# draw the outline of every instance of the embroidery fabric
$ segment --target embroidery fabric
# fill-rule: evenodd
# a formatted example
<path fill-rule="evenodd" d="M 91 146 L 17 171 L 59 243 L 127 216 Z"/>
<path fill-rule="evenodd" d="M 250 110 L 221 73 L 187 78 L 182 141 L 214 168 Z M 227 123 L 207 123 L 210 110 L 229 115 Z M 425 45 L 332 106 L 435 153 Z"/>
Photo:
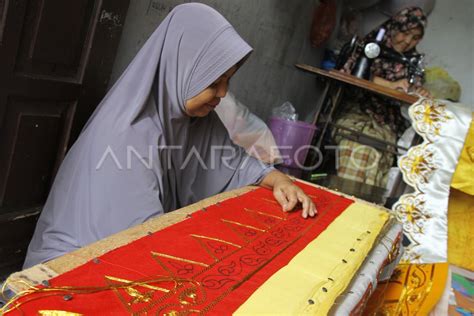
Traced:
<path fill-rule="evenodd" d="M 304 220 L 298 212 L 282 213 L 279 205 L 274 203 L 271 191 L 259 188 L 240 197 L 228 200 L 193 214 L 191 218 L 108 253 L 50 281 L 48 287 L 40 287 L 14 302 L 10 316 L 23 313 L 34 314 L 41 310 L 73 310 L 78 313 L 90 314 L 105 306 L 116 315 L 127 314 L 157 313 L 161 314 L 218 313 L 231 313 L 267 279 L 288 262 L 310 242 L 316 238 L 330 223 L 350 205 L 353 201 L 314 187 L 298 184 L 311 195 L 320 212 L 316 219 Z"/>
<path fill-rule="evenodd" d="M 451 180 L 455 171 L 472 117 L 468 109 L 445 100 L 438 100 L 422 98 L 410 107 L 409 112 L 412 121 L 412 125 L 416 132 L 424 138 L 423 143 L 412 148 L 399 159 L 399 166 L 405 182 L 414 188 L 415 192 L 403 195 L 392 208 L 392 212 L 403 224 L 404 232 L 410 242 L 405 251 L 403 261 L 409 263 L 428 263 L 447 262 L 447 211 Z"/>

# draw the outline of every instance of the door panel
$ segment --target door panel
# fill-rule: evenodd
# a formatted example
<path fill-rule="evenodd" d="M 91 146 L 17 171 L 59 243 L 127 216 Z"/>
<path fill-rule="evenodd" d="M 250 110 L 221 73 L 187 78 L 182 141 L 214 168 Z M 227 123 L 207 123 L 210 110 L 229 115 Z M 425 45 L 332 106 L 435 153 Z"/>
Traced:
<path fill-rule="evenodd" d="M 130 0 L 0 0 L 0 231 L 6 235 L 14 227 L 22 227 L 23 234 L 11 231 L 12 239 L 0 240 L 0 258 L 11 262 L 1 266 L 15 266 L 19 263 L 18 253 L 23 255 L 32 233 L 38 210 L 44 204 L 58 168 L 67 150 L 76 139 L 85 123 L 105 94 L 128 6 Z"/>
<path fill-rule="evenodd" d="M 85 67 L 88 61 L 88 48 L 93 37 L 95 27 L 93 14 L 99 8 L 93 8 L 96 1 L 78 0 L 71 1 L 55 0 L 30 1 L 26 8 L 25 17 L 15 70 L 18 75 L 42 78 L 52 80 L 75 82 L 81 83 Z M 74 12 L 74 14 L 63 14 L 66 12 Z"/>
<path fill-rule="evenodd" d="M 8 208 L 41 204 L 46 199 L 52 176 L 64 154 L 67 146 L 67 137 L 72 121 L 76 102 L 56 101 L 51 100 L 43 101 L 37 101 L 33 99 L 26 99 L 10 98 L 7 107 L 5 121 L 5 144 L 9 149 L 9 156 L 2 159 L 5 164 L 4 189 L 0 197 L 3 201 L 3 206 Z"/>

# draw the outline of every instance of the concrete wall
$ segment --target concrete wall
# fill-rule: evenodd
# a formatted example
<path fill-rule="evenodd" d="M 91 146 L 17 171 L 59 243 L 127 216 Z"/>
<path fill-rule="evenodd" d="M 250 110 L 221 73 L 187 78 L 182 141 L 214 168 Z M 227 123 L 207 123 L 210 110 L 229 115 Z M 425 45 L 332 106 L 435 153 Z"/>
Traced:
<path fill-rule="evenodd" d="M 320 63 L 322 50 L 312 48 L 309 41 L 309 32 L 313 9 L 318 2 L 314 0 L 207 0 L 202 2 L 208 4 L 223 14 L 249 44 L 254 48 L 254 52 L 244 66 L 240 69 L 232 80 L 230 90 L 255 113 L 264 119 L 268 119 L 272 108 L 279 105 L 288 100 L 294 104 L 303 119 L 315 105 L 318 91 L 315 77 L 297 70 L 293 64 L 300 62 L 316 65 Z M 111 82 L 115 81 L 135 55 L 150 35 L 173 7 L 179 4 L 190 1 L 170 0 L 132 0 L 128 11 L 118 54 L 115 63 Z"/>
<path fill-rule="evenodd" d="M 473 83 L 474 72 L 474 0 L 437 0 L 434 9 L 428 17 L 428 26 L 425 36 L 419 46 L 419 51 L 426 54 L 427 67 L 440 66 L 447 70 L 453 78 L 459 82 L 462 88 L 461 102 L 469 106 L 474 112 L 474 81 Z M 366 33 L 388 18 L 377 11 L 369 9 L 364 14 L 364 22 L 363 28 Z"/>

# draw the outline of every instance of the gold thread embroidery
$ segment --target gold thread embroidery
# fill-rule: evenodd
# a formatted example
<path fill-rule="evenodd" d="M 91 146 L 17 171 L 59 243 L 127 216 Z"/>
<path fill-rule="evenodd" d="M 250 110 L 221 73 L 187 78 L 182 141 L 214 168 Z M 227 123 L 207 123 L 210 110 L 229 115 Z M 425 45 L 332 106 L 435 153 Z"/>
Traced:
<path fill-rule="evenodd" d="M 425 99 L 424 101 L 416 105 L 415 104 L 411 110 L 410 108 L 410 113 L 413 118 L 414 122 L 414 126 L 418 133 L 431 143 L 436 136 L 440 135 L 442 124 L 453 118 L 448 112 L 445 104 L 438 103 L 437 101 L 429 99 Z"/>
<path fill-rule="evenodd" d="M 420 310 L 432 289 L 433 285 L 433 281 L 435 274 L 436 265 L 427 264 L 423 265 L 411 265 L 401 264 L 395 270 L 391 279 L 385 284 L 398 284 L 403 287 L 400 294 L 399 298 L 395 299 L 388 299 L 382 302 L 382 306 L 377 307 L 377 314 L 386 315 L 415 315 L 419 314 Z"/>
<path fill-rule="evenodd" d="M 152 251 L 152 255 L 175 260 L 187 263 L 198 265 L 204 267 L 209 267 L 209 265 L 204 263 L 191 260 L 183 258 L 165 254 Z"/>
<path fill-rule="evenodd" d="M 63 286 L 40 288 L 34 287 L 34 286 L 18 293 L 0 309 L 0 314 L 5 314 L 15 309 L 19 309 L 23 305 L 36 300 L 44 298 L 57 296 L 77 294 L 92 294 L 104 291 L 112 290 L 116 291 L 119 289 L 126 289 L 131 287 L 142 286 L 149 283 L 166 282 L 174 282 L 189 283 L 194 281 L 188 279 L 165 277 L 155 278 L 151 278 L 134 281 L 125 285 L 123 284 L 110 284 L 106 286 L 85 286 L 81 287 L 71 286 Z M 150 309 L 155 305 L 159 303 L 168 297 L 173 295 L 177 286 L 168 293 L 165 293 L 164 296 L 149 304 L 145 309 Z M 118 295 L 119 299 L 128 311 L 133 315 L 135 314 L 124 300 L 122 296 Z M 17 300 L 22 297 L 26 295 L 26 298 L 20 301 Z M 27 297 L 31 294 L 38 294 L 31 297 Z"/>
<path fill-rule="evenodd" d="M 280 204 L 276 201 L 269 199 L 265 198 L 261 198 L 261 200 L 275 204 L 279 205 Z"/>
<path fill-rule="evenodd" d="M 420 243 L 421 236 L 414 236 L 417 234 L 425 234 L 424 229 L 427 225 L 427 222 L 433 218 L 429 209 L 425 209 L 424 202 L 420 202 L 421 197 L 425 194 L 426 185 L 428 185 L 433 174 L 437 171 L 438 167 L 435 162 L 438 154 L 431 149 L 437 137 L 441 134 L 443 126 L 454 117 L 445 104 L 440 103 L 436 100 L 430 99 L 421 99 L 418 102 L 411 106 L 409 111 L 413 121 L 413 126 L 417 133 L 423 137 L 424 143 L 410 149 L 407 154 L 401 157 L 398 164 L 403 175 L 403 178 L 406 183 L 415 188 L 415 193 L 402 196 L 397 204 L 395 204 L 392 208 L 398 219 L 402 220 L 404 230 L 412 243 L 405 250 L 402 261 L 405 262 L 421 262 L 424 256 L 416 250 Z"/>
<path fill-rule="evenodd" d="M 208 248 L 210 247 L 200 240 L 203 239 L 220 242 L 225 244 L 230 245 L 239 249 L 243 247 L 242 246 L 223 240 L 216 238 L 206 236 L 191 234 L 190 236 L 196 239 L 196 240 L 199 244 L 216 262 L 220 260 L 219 259 L 215 253 Z M 220 250 L 224 251 L 223 249 Z"/>
<path fill-rule="evenodd" d="M 266 232 L 267 230 L 259 228 L 249 225 L 234 221 L 227 220 L 225 219 L 221 219 L 223 222 L 232 224 L 247 228 L 255 230 L 261 232 Z"/>
<path fill-rule="evenodd" d="M 281 220 L 287 220 L 287 217 L 282 217 L 275 215 L 266 213 L 266 212 L 255 210 L 247 208 L 244 208 L 244 210 L 251 213 L 256 213 L 265 216 L 275 218 Z"/>
<path fill-rule="evenodd" d="M 243 247 L 239 245 L 231 242 L 229 242 L 225 240 L 220 239 L 207 236 L 192 234 L 190 236 L 198 238 L 206 239 L 221 242 L 230 245 L 234 246 L 235 247 L 240 248 Z"/>
<path fill-rule="evenodd" d="M 252 239 L 247 236 L 242 232 L 238 230 L 235 226 L 237 226 L 251 229 L 252 230 L 255 232 L 256 231 L 262 232 L 266 232 L 266 231 L 255 227 L 236 222 L 230 221 L 223 219 L 220 220 L 225 224 L 235 233 L 239 236 L 247 243 L 251 242 Z"/>
<path fill-rule="evenodd" d="M 132 281 L 115 277 L 111 276 L 105 276 L 105 278 L 109 280 L 118 282 L 122 283 L 131 284 L 134 282 Z M 165 292 L 169 292 L 169 290 L 164 288 L 159 287 L 146 284 L 142 284 L 139 286 L 153 290 Z"/>
<path fill-rule="evenodd" d="M 408 151 L 407 155 L 402 157 L 399 162 L 399 165 L 404 177 L 405 182 L 419 190 L 421 185 L 428 183 L 429 179 L 434 171 L 438 169 L 434 161 L 434 152 L 431 151 L 427 145 L 423 145 L 412 148 Z"/>
<path fill-rule="evenodd" d="M 39 310 L 38 313 L 39 315 L 44 316 L 82 316 L 83 314 L 65 311 L 59 310 Z"/>
<path fill-rule="evenodd" d="M 403 223 L 404 229 L 406 233 L 413 234 L 424 233 L 423 228 L 427 221 L 431 219 L 431 215 L 425 212 L 425 202 L 423 194 L 408 194 L 403 196 L 400 200 L 394 207 L 395 215 L 398 220 Z"/>

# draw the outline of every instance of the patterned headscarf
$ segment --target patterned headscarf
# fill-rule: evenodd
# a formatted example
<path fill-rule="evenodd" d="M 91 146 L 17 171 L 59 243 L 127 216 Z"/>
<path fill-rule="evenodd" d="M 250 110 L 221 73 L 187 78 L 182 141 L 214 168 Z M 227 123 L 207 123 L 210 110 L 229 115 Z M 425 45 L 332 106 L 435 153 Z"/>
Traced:
<path fill-rule="evenodd" d="M 386 31 L 385 35 L 381 43 L 388 48 L 392 48 L 392 39 L 395 34 L 401 32 L 406 32 L 416 28 L 420 28 L 422 32 L 422 35 L 424 35 L 424 31 L 427 25 L 427 19 L 423 12 L 421 8 L 417 7 L 409 7 L 402 10 L 395 15 L 390 19 L 369 33 L 364 39 L 364 43 L 375 40 L 375 39 L 380 28 L 384 28 Z"/>
<path fill-rule="evenodd" d="M 417 7 L 409 7 L 404 9 L 366 35 L 360 43 L 362 48 L 368 42 L 374 41 L 380 28 L 384 28 L 386 31 L 381 43 L 384 46 L 388 49 L 392 49 L 392 37 L 399 32 L 404 32 L 416 28 L 420 28 L 423 35 L 427 24 L 427 20 L 421 8 Z M 382 58 L 377 58 L 372 65 L 371 71 L 373 75 L 379 76 L 387 80 L 394 81 L 409 77 L 405 65 L 398 62 Z M 358 49 L 347 61 L 343 68 L 345 72 L 350 73 L 355 65 L 357 60 L 362 53 L 362 49 Z M 410 56 L 418 54 L 416 47 L 403 54 Z M 419 78 L 416 84 L 421 85 L 423 78 Z"/>

